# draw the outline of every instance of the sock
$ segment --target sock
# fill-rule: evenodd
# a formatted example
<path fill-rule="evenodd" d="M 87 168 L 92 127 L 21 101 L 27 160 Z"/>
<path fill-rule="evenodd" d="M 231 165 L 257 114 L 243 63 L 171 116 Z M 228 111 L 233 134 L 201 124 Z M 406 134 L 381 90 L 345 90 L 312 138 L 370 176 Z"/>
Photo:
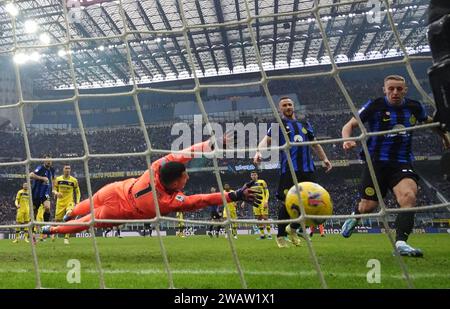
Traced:
<path fill-rule="evenodd" d="M 271 233 L 271 227 L 268 223 L 268 225 L 266 225 L 266 230 L 268 235 L 272 234 Z"/>
<path fill-rule="evenodd" d="M 354 209 L 354 212 L 351 214 L 360 214 L 359 207 L 359 202 Z"/>
<path fill-rule="evenodd" d="M 290 226 L 292 230 L 299 230 L 301 232 L 303 231 L 301 227 L 300 223 L 291 223 Z"/>
<path fill-rule="evenodd" d="M 407 212 L 405 213 L 400 213 L 398 214 L 395 222 L 396 232 L 396 241 L 404 241 L 406 242 L 408 238 L 410 233 L 411 233 L 414 225 L 414 219 L 415 213 L 413 212 Z"/>
<path fill-rule="evenodd" d="M 278 215 L 278 219 L 281 220 L 290 219 L 290 218 L 286 210 L 285 204 L 282 202 L 279 203 Z M 278 224 L 277 238 L 278 237 L 283 237 L 287 236 L 285 229 L 287 226 L 287 224 Z"/>
<path fill-rule="evenodd" d="M 45 211 L 43 215 L 44 221 L 45 222 L 49 222 L 50 220 L 50 212 Z"/>
<path fill-rule="evenodd" d="M 264 226 L 262 225 L 260 225 L 259 228 L 260 235 L 264 235 L 265 234 L 264 231 Z"/>
<path fill-rule="evenodd" d="M 320 235 L 324 235 L 324 228 L 323 224 L 320 224 L 319 227 Z"/>
<path fill-rule="evenodd" d="M 70 235 L 71 234 L 65 234 L 65 239 L 69 239 Z"/>
<path fill-rule="evenodd" d="M 232 235 L 235 236 L 237 235 L 237 229 L 238 228 L 234 227 L 232 229 Z"/>

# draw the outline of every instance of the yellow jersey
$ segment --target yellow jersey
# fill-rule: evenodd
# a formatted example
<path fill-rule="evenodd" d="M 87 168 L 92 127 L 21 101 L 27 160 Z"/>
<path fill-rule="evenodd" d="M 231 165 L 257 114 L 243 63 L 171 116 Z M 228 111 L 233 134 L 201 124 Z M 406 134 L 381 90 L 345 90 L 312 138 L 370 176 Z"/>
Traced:
<path fill-rule="evenodd" d="M 264 180 L 260 179 L 259 178 L 256 182 L 262 189 L 263 200 L 262 202 L 264 203 L 268 201 L 269 199 L 269 192 L 267 184 Z"/>
<path fill-rule="evenodd" d="M 236 211 L 237 204 L 235 203 L 237 202 L 230 202 L 226 204 L 226 207 L 231 211 L 229 212 Z M 235 192 L 232 190 L 230 191 L 228 192 Z M 225 208 L 224 211 L 225 213 Z"/>
<path fill-rule="evenodd" d="M 55 184 L 55 190 L 63 195 L 57 199 L 56 206 L 66 206 L 72 203 L 77 204 L 80 202 L 81 193 L 79 188 L 78 181 L 75 177 L 71 176 L 67 178 L 63 175 L 56 177 Z M 74 192 L 76 196 L 74 200 Z"/>
<path fill-rule="evenodd" d="M 29 212 L 29 192 L 30 191 L 21 189 L 21 190 L 18 191 L 16 196 L 15 203 L 16 206 L 19 206 L 18 211 L 24 211 Z"/>
<path fill-rule="evenodd" d="M 226 204 L 226 208 L 223 209 L 223 215 L 222 213 L 223 218 L 227 218 L 227 214 L 226 209 L 227 207 L 229 210 L 230 215 L 232 219 L 235 219 L 237 216 L 237 206 L 236 202 L 230 202 Z M 231 191 L 225 191 L 228 192 L 234 192 L 234 190 L 229 190 Z"/>

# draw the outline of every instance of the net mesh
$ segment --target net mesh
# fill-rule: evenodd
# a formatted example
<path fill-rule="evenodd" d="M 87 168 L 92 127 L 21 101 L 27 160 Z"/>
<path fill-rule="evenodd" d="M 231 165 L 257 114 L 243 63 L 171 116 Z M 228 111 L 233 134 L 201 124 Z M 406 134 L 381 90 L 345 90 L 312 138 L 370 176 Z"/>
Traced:
<path fill-rule="evenodd" d="M 411 56 L 405 48 L 393 19 L 389 0 L 382 1 L 387 10 L 386 15 L 395 40 L 403 54 L 402 60 L 365 64 L 339 66 L 334 59 L 320 11 L 328 8 L 369 2 L 367 1 L 342 1 L 338 3 L 322 4 L 317 1 L 312 1 L 310 6 L 289 12 L 276 13 L 265 15 L 255 15 L 248 0 L 244 1 L 246 15 L 244 19 L 229 22 L 194 24 L 188 22 L 185 5 L 193 5 L 188 2 L 176 1 L 175 5 L 179 8 L 182 24 L 181 28 L 164 31 L 151 30 L 141 31 L 130 29 L 122 1 L 118 0 L 118 6 L 123 29 L 121 33 L 100 38 L 72 38 L 69 32 L 70 13 L 66 2 L 63 6 L 66 37 L 63 46 L 69 52 L 72 43 L 118 38 L 124 42 L 132 89 L 128 92 L 99 94 L 80 93 L 72 54 L 67 52 L 68 62 L 70 69 L 70 81 L 74 90 L 74 96 L 66 99 L 44 100 L 25 100 L 22 93 L 21 74 L 18 64 L 14 65 L 18 95 L 18 100 L 16 104 L 0 106 L 0 109 L 13 108 L 18 110 L 21 128 L 23 135 L 26 157 L 25 161 L 0 163 L 0 167 L 20 165 L 25 167 L 28 183 L 30 183 L 30 165 L 44 160 L 31 155 L 24 112 L 26 106 L 46 103 L 59 104 L 73 103 L 85 155 L 74 158 L 54 158 L 50 160 L 60 162 L 69 161 L 79 161 L 83 163 L 92 214 L 93 212 L 92 188 L 88 160 L 123 157 L 145 157 L 148 167 L 152 163 L 151 154 L 163 155 L 172 152 L 166 149 L 156 149 L 152 147 L 151 138 L 148 133 L 139 101 L 138 94 L 147 92 L 168 93 L 189 93 L 195 95 L 199 109 L 206 124 L 207 131 L 216 145 L 213 155 L 213 163 L 214 173 L 225 205 L 226 201 L 217 159 L 219 148 L 200 91 L 213 87 L 243 87 L 257 85 L 261 86 L 268 100 L 274 116 L 280 127 L 287 143 L 277 148 L 281 150 L 287 150 L 294 146 L 334 143 L 349 140 L 360 141 L 367 159 L 370 173 L 380 205 L 380 211 L 376 213 L 356 215 L 334 215 L 327 218 L 380 218 L 387 231 L 390 229 L 387 220 L 388 214 L 409 211 L 427 210 L 448 207 L 449 203 L 419 207 L 412 209 L 387 209 L 383 200 L 366 144 L 367 139 L 371 136 L 384 134 L 389 131 L 371 133 L 367 132 L 358 115 L 357 109 L 340 76 L 343 71 L 356 70 L 363 68 L 399 64 L 404 64 L 414 85 L 426 101 L 433 105 L 433 101 L 424 90 L 417 79 L 411 66 L 411 61 L 430 58 L 419 56 Z M 290 143 L 268 86 L 269 81 L 291 79 L 301 79 L 326 76 L 332 77 L 338 86 L 362 132 L 359 136 L 346 139 L 332 139 L 310 142 Z M 289 16 L 296 16 L 306 13 L 312 14 L 319 29 L 323 42 L 325 53 L 329 57 L 331 69 L 325 72 L 268 76 L 263 64 L 263 60 L 258 47 L 254 22 L 264 18 L 277 18 Z M 191 30 L 224 27 L 231 27 L 237 25 L 245 25 L 250 36 L 260 74 L 260 81 L 239 84 L 209 85 L 201 83 L 196 59 L 192 52 L 192 41 L 189 36 Z M 133 101 L 146 146 L 146 151 L 121 154 L 108 153 L 102 154 L 94 154 L 90 152 L 80 111 L 79 99 L 120 96 L 131 96 Z M 191 69 L 194 85 L 193 89 L 174 90 L 147 88 L 141 86 L 133 68 L 132 53 L 129 40 L 131 35 L 155 34 L 182 33 L 186 50 L 186 59 Z M 180 220 L 161 216 L 155 189 L 152 193 L 156 204 L 156 217 L 148 220 L 105 220 L 93 219 L 88 223 L 91 234 L 100 288 L 106 288 L 101 259 L 93 227 L 96 222 L 115 223 L 155 223 L 156 231 L 170 288 L 175 288 L 172 272 L 158 223 L 164 221 L 175 222 Z M 209 225 L 224 225 L 230 228 L 233 223 L 260 224 L 257 220 L 230 219 L 229 208 L 224 208 L 228 215 L 226 220 L 220 223 L 207 220 L 182 220 L 186 223 Z M 322 287 L 327 289 L 327 284 L 314 248 L 309 238 L 305 237 L 309 254 Z M 234 262 L 243 288 L 248 287 L 234 242 L 228 237 L 228 241 Z M 299 219 L 283 220 L 269 220 L 268 224 L 299 222 L 306 234 L 305 219 L 321 219 L 325 217 L 306 215 L 302 205 Z M 42 288 L 40 267 L 35 245 L 31 242 L 31 248 L 36 279 L 36 288 Z M 16 18 L 12 16 L 11 21 L 14 37 L 14 43 L 11 50 L 1 51 L 2 54 L 16 54 L 26 48 L 18 45 L 16 33 Z M 397 253 L 396 257 L 407 285 L 413 287 L 407 268 L 402 258 Z M 21 225 L 2 225 L 1 228 L 32 227 L 47 224 L 56 225 L 62 223 L 52 222 L 36 222 L 33 218 L 29 224 Z M 298 184 L 289 150 L 287 152 L 288 164 L 294 183 Z M 405 130 L 420 130 L 425 128 L 439 126 L 435 124 L 419 125 Z M 390 232 L 386 233 L 395 251 L 394 240 Z M 150 168 L 150 180 L 154 188 L 154 173 Z M 257 149 L 236 149 L 241 152 L 254 151 Z M 388 132 L 400 132 L 406 129 L 399 129 Z M 35 217 L 31 206 L 31 218 Z M 70 223 L 63 223 L 67 225 L 74 225 Z M 52 46 L 48 44 L 41 47 Z"/>

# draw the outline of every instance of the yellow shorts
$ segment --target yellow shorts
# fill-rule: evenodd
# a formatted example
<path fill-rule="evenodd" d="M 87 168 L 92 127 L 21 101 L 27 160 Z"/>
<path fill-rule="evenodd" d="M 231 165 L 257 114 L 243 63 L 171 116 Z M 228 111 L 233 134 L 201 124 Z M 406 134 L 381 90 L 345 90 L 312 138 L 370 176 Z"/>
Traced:
<path fill-rule="evenodd" d="M 237 212 L 235 207 L 234 209 L 230 209 L 230 218 L 233 219 L 237 219 Z M 227 213 L 225 209 L 223 211 L 223 218 L 226 219 L 227 217 Z"/>
<path fill-rule="evenodd" d="M 20 224 L 23 223 L 28 223 L 30 220 L 30 216 L 29 209 L 25 210 L 19 209 L 17 211 L 16 218 L 16 222 Z"/>
<path fill-rule="evenodd" d="M 44 216 L 44 211 L 45 209 L 43 205 L 41 205 L 38 210 L 37 214 L 35 214 L 36 216 L 36 221 L 38 222 L 42 222 L 44 221 L 43 214 Z"/>
<path fill-rule="evenodd" d="M 64 215 L 65 215 L 67 211 L 72 210 L 74 207 L 74 203 L 68 203 L 70 204 L 58 205 L 57 203 L 56 207 L 55 216 L 55 221 L 63 221 Z"/>
<path fill-rule="evenodd" d="M 253 212 L 254 216 L 262 216 L 260 215 L 268 216 L 269 212 L 269 208 L 267 207 L 264 207 L 265 203 L 264 203 L 259 207 L 253 207 Z M 268 203 L 266 201 L 267 205 L 268 206 Z"/>

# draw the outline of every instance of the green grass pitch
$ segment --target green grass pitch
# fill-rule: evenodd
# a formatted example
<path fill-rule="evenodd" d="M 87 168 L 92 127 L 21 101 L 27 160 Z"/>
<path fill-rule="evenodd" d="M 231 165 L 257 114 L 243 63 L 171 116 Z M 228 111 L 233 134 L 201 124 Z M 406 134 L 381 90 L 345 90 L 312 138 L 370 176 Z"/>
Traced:
<path fill-rule="evenodd" d="M 339 235 L 328 235 L 323 238 L 316 235 L 311 239 L 329 288 L 407 288 L 397 260 L 392 254 L 392 249 L 386 235 L 374 234 L 355 234 L 349 239 L 344 239 Z M 278 249 L 274 240 L 256 240 L 255 236 L 245 235 L 234 241 L 248 287 L 256 289 L 271 288 L 321 288 L 320 283 L 304 241 L 301 247 Z M 227 239 L 196 236 L 185 238 L 171 236 L 163 238 L 172 272 L 175 288 L 242 288 L 240 281 Z M 115 238 L 97 238 L 106 287 L 111 288 L 168 288 L 168 281 L 157 237 L 149 238 L 126 237 L 121 239 Z M 71 238 L 71 245 L 64 245 L 61 237 L 54 242 L 49 241 L 38 243 L 37 248 L 42 286 L 52 288 L 98 288 L 99 283 L 94 254 L 92 238 Z M 415 288 L 450 288 L 450 234 L 417 234 L 410 237 L 410 244 L 424 250 L 424 258 L 404 258 Z M 14 244 L 9 240 L 0 240 L 0 288 L 34 288 L 36 283 L 30 245 L 22 241 L 18 244 Z M 66 262 L 71 259 L 80 260 L 81 272 L 81 283 L 68 283 L 66 277 L 69 269 Z M 380 260 L 381 283 L 367 283 L 367 274 L 371 269 L 366 266 L 370 259 Z"/>

